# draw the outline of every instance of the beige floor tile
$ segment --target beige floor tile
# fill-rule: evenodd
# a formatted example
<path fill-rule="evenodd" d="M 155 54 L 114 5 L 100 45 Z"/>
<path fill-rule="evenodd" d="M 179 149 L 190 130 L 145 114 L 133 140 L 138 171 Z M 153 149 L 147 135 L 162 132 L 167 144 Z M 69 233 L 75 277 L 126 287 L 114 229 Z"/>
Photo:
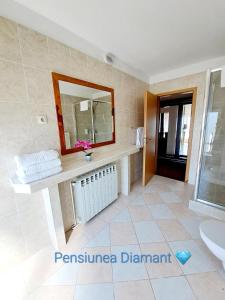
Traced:
<path fill-rule="evenodd" d="M 100 231 L 107 225 L 107 223 L 101 219 L 99 215 L 96 215 L 96 216 L 86 223 L 84 224 L 80 224 L 78 227 L 79 232 L 83 235 L 83 234 L 88 237 L 92 237 L 91 238 Z"/>
<path fill-rule="evenodd" d="M 140 205 L 145 205 L 144 199 L 144 195 L 143 193 L 139 193 L 135 192 L 136 193 L 131 193 L 129 196 L 129 206 Z"/>
<path fill-rule="evenodd" d="M 129 196 L 125 196 L 121 194 L 117 200 L 113 203 L 114 204 L 112 205 L 118 209 L 122 209 L 126 208 L 129 204 L 129 198 L 130 200 Z"/>
<path fill-rule="evenodd" d="M 81 264 L 79 267 L 77 282 L 77 284 L 82 284 L 101 283 L 112 282 L 112 268 L 111 263 L 89 263 L 85 264 Z M 110 248 L 106 247 L 97 247 L 95 248 L 87 248 L 83 249 L 82 253 L 88 252 L 86 254 L 95 255 L 99 254 L 104 255 L 110 255 Z"/>
<path fill-rule="evenodd" d="M 142 186 L 142 182 L 140 181 L 138 181 L 134 183 L 131 185 L 131 191 L 132 193 L 135 192 L 141 193 L 144 192 L 145 187 Z"/>
<path fill-rule="evenodd" d="M 156 175 L 154 176 L 153 176 L 149 183 L 148 182 L 147 186 L 155 184 L 166 184 L 168 183 L 170 179 L 169 178 Z"/>
<path fill-rule="evenodd" d="M 101 283 L 107 283 L 112 282 L 112 269 L 111 264 L 96 263 L 94 264 L 84 264 L 80 266 L 79 274 L 78 275 L 77 284 L 82 284 Z"/>
<path fill-rule="evenodd" d="M 177 241 L 169 242 L 169 245 L 174 254 L 175 255 L 177 251 L 182 251 L 180 250 L 186 249 L 191 252 L 191 256 L 187 263 L 183 265 L 179 263 L 179 265 L 182 270 L 184 274 L 195 274 L 203 272 L 212 272 L 218 270 L 218 263 L 215 259 L 215 257 L 208 251 L 210 250 L 204 249 L 202 248 L 198 245 L 197 240 L 185 240 L 183 241 Z"/>
<path fill-rule="evenodd" d="M 116 207 L 114 203 L 113 203 L 107 207 L 96 216 L 99 219 L 105 222 L 110 222 L 121 210 Z"/>
<path fill-rule="evenodd" d="M 170 203 L 181 203 L 185 201 L 174 192 L 160 192 L 160 196 L 164 202 L 169 204 Z"/>
<path fill-rule="evenodd" d="M 188 275 L 187 278 L 191 286 L 194 293 L 197 297 L 198 300 L 224 300 L 225 298 L 225 280 L 221 277 L 219 273 L 215 272 L 210 272 L 208 273 L 203 273 L 192 275 Z"/>
<path fill-rule="evenodd" d="M 143 280 L 147 280 L 148 276 L 146 268 L 144 263 L 137 263 L 131 262 L 129 259 L 127 262 L 127 255 L 121 255 L 121 253 L 129 253 L 130 256 L 132 253 L 139 256 L 140 258 L 141 253 L 139 245 L 123 245 L 121 246 L 112 246 L 111 249 L 111 253 L 117 256 L 118 259 L 117 262 L 112 264 L 113 272 L 113 282 L 123 282 L 128 281 Z M 123 259 L 123 262 L 120 260 Z"/>
<path fill-rule="evenodd" d="M 144 197 L 145 202 L 147 205 L 156 204 L 164 203 L 164 202 L 160 196 L 160 193 L 158 192 L 148 192 L 150 193 L 146 193 L 145 192 Z"/>
<path fill-rule="evenodd" d="M 169 179 L 171 181 L 168 181 L 167 185 L 170 187 L 171 191 L 185 191 L 187 188 L 186 189 L 187 185 L 185 183 L 180 181 Z"/>
<path fill-rule="evenodd" d="M 158 255 L 171 253 L 171 263 L 167 262 L 167 263 L 146 263 L 146 267 L 150 278 L 158 278 L 172 276 L 178 276 L 183 274 L 182 270 L 181 270 L 177 261 L 169 247 L 166 243 L 152 243 L 150 244 L 142 244 L 140 245 L 142 254 Z"/>
<path fill-rule="evenodd" d="M 181 217 L 180 216 L 179 221 L 185 229 L 190 235 L 192 238 L 193 239 L 200 239 L 200 234 L 199 227 L 201 223 L 204 219 L 200 217 Z"/>
<path fill-rule="evenodd" d="M 42 249 L 35 254 L 30 257 L 26 260 L 20 265 L 18 266 L 19 274 L 17 274 L 17 268 L 13 270 L 13 278 L 11 274 L 11 278 L 12 282 L 15 275 L 20 281 L 24 277 L 26 283 L 28 283 L 26 291 L 28 293 L 30 293 L 40 286 L 51 277 L 55 274 L 59 272 L 64 266 L 63 262 L 59 261 L 56 264 L 54 261 L 54 250 L 52 247 L 48 247 Z M 2 279 L 0 278 L 1 285 L 4 285 Z M 15 286 L 17 286 L 17 278 L 16 280 Z M 74 279 L 73 283 L 75 283 L 75 275 Z M 63 249 L 60 251 L 64 251 Z"/>
<path fill-rule="evenodd" d="M 173 212 L 176 216 L 177 218 L 182 217 L 190 217 L 197 216 L 195 212 L 189 209 L 187 204 L 179 203 L 170 203 L 172 204 L 168 204 L 168 206 Z"/>
<path fill-rule="evenodd" d="M 46 281 L 44 281 L 42 285 L 45 286 L 58 286 L 75 285 L 77 278 L 79 265 L 75 263 L 68 263 L 66 264 L 65 264 L 55 272 L 48 277 Z"/>
<path fill-rule="evenodd" d="M 131 216 L 132 221 L 135 222 L 143 221 L 147 221 L 152 219 L 151 213 L 149 207 L 142 205 L 133 206 L 129 207 L 129 211 Z"/>
<path fill-rule="evenodd" d="M 183 226 L 176 220 L 157 220 L 157 224 L 158 224 L 163 234 L 167 241 L 173 241 L 182 240 L 191 239 L 190 235 L 187 232 Z"/>
<path fill-rule="evenodd" d="M 158 220 L 159 219 L 174 219 L 176 218 L 172 211 L 168 206 L 169 205 L 162 203 L 164 204 L 157 204 L 151 205 L 149 206 L 151 211 L 151 213 L 154 219 Z"/>
<path fill-rule="evenodd" d="M 142 280 L 144 281 L 139 281 L 119 282 L 114 284 L 114 288 L 115 300 L 155 300 L 154 295 L 149 281 L 147 280 Z"/>
<path fill-rule="evenodd" d="M 174 191 L 175 194 L 179 197 L 186 201 L 193 200 L 193 191 L 190 191 L 185 189 L 181 191 Z"/>
<path fill-rule="evenodd" d="M 114 245 L 123 245 L 136 244 L 138 243 L 134 229 L 132 223 L 114 223 L 110 224 L 110 230 L 111 244 Z"/>
<path fill-rule="evenodd" d="M 184 276 L 181 276 L 177 277 L 171 277 L 155 279 L 151 280 L 152 287 L 155 295 L 156 300 L 197 300 L 192 291 L 188 283 L 188 282 Z"/>
<path fill-rule="evenodd" d="M 77 285 L 76 288 L 75 298 L 72 300 L 114 300 L 113 285 L 112 283 L 101 283 L 99 284 Z"/>
<path fill-rule="evenodd" d="M 79 226 L 78 226 L 74 228 L 74 229 L 71 233 L 67 242 L 67 251 L 78 251 L 84 247 L 88 242 L 89 240 L 87 235 L 79 229 Z"/>
<path fill-rule="evenodd" d="M 72 231 L 68 238 L 67 245 L 67 251 L 79 251 L 86 246 L 88 242 L 102 230 L 107 224 L 107 223 L 101 220 L 98 215 L 95 217 L 87 223 L 85 224 L 78 224 Z"/>
<path fill-rule="evenodd" d="M 151 185 L 147 186 L 145 190 L 149 192 L 170 192 L 171 190 L 170 186 L 167 184 L 151 184 L 153 185 L 149 184 Z"/>
<path fill-rule="evenodd" d="M 41 287 L 38 289 L 33 293 L 24 298 L 24 300 L 63 300 L 61 299 L 68 300 L 73 300 L 74 298 L 75 287 L 73 286 L 44 286 L 46 287 Z"/>

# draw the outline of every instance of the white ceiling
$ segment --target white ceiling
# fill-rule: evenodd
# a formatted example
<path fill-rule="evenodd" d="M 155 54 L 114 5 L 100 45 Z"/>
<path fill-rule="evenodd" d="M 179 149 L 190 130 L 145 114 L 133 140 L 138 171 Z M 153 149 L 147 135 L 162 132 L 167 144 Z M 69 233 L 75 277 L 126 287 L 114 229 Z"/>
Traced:
<path fill-rule="evenodd" d="M 38 0 L 16 0 L 15 2 L 21 4 L 32 11 L 44 17 L 65 30 L 87 42 L 102 53 L 111 52 L 122 62 L 135 72 L 138 72 L 147 78 L 175 69 L 219 57 L 225 56 L 225 0 L 219 0 L 109 0 Z M 19 18 L 26 22 L 27 14 Z M 11 11 L 12 17 L 17 13 Z M 6 2 L 13 2 L 9 0 Z"/>

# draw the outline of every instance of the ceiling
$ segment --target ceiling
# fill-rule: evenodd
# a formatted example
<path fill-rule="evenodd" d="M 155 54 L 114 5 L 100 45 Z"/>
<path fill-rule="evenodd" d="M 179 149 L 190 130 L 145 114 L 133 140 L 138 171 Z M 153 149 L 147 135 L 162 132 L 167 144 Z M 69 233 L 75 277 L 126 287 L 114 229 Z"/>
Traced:
<path fill-rule="evenodd" d="M 102 53 L 112 52 L 118 60 L 142 74 L 148 78 L 152 76 L 178 68 L 223 56 L 225 55 L 225 0 L 124 0 L 69 0 L 65 1 L 59 0 L 16 0 L 15 2 L 20 4 L 34 12 L 44 17 L 65 30 L 91 44 Z M 26 20 L 26 15 L 24 15 L 22 20 Z"/>

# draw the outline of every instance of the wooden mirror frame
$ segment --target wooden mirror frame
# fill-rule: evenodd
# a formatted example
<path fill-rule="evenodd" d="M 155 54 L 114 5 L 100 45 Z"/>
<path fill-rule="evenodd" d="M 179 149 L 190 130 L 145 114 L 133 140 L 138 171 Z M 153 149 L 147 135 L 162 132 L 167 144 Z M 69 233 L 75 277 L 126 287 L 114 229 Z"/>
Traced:
<path fill-rule="evenodd" d="M 60 93 L 59 85 L 59 81 L 63 81 L 80 85 L 104 91 L 111 93 L 112 109 L 112 118 L 113 122 L 112 135 L 112 140 L 94 144 L 93 143 L 92 148 L 94 148 L 111 144 L 115 143 L 115 126 L 114 93 L 114 89 L 93 83 L 79 79 L 53 72 L 52 73 L 53 86 L 55 98 L 56 111 L 58 124 L 59 133 L 61 148 L 61 154 L 64 155 L 73 153 L 78 152 L 84 150 L 81 148 L 74 148 L 66 149 L 65 137 L 64 132 L 64 128 L 62 110 L 61 100 Z"/>

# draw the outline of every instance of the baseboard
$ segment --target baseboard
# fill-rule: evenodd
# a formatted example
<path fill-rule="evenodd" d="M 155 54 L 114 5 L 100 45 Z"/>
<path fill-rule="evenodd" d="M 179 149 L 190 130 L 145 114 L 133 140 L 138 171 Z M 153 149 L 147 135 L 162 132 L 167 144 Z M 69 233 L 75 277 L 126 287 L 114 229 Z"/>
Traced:
<path fill-rule="evenodd" d="M 189 208 L 192 210 L 208 216 L 224 221 L 225 221 L 225 211 L 220 209 L 206 204 L 198 201 L 190 200 L 189 203 Z"/>

